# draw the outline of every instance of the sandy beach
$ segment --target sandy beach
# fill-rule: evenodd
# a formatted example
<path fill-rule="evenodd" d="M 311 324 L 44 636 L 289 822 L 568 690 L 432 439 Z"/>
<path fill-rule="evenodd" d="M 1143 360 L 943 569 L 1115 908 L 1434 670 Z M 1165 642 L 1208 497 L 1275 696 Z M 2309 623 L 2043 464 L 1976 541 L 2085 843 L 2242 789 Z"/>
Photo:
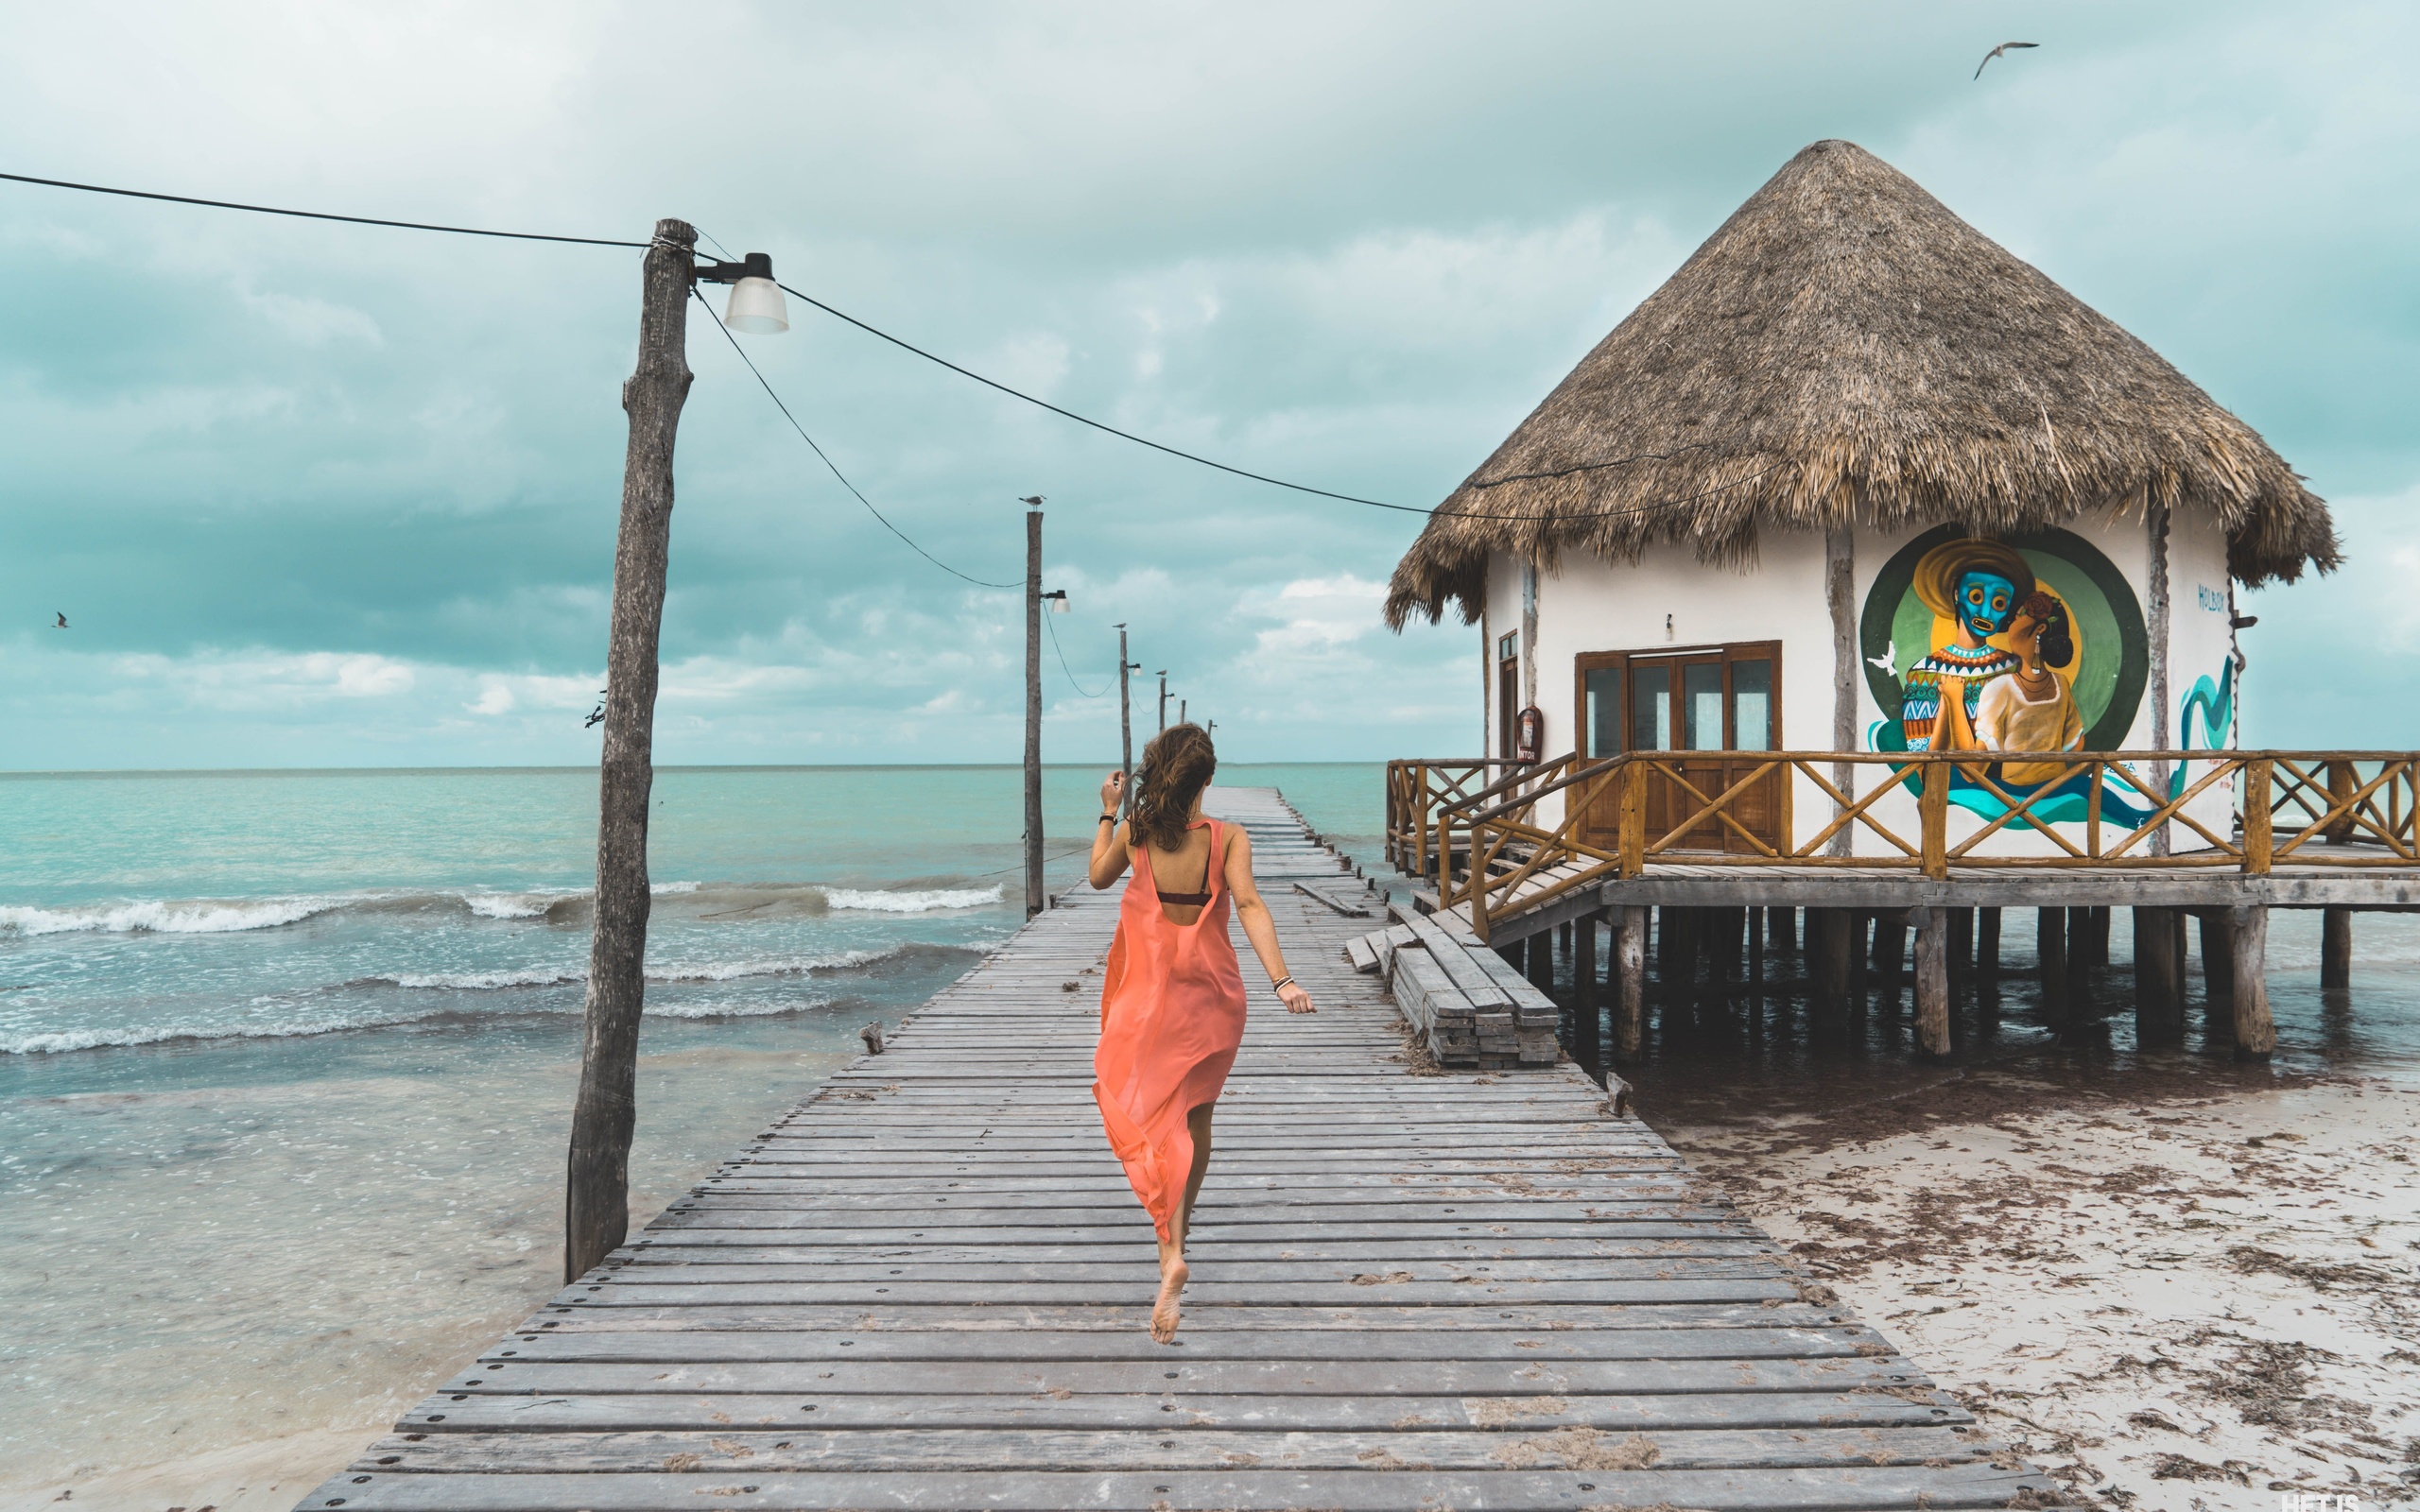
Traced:
<path fill-rule="evenodd" d="M 1645 1116 L 1824 1281 L 1927 1368 L 1997 1435 L 2073 1487 L 2085 1504 L 2189 1512 L 2273 1512 L 2285 1491 L 2351 1494 L 2361 1507 L 2420 1503 L 2420 1170 L 2411 1150 L 2420 1089 L 2385 1080 L 2285 1076 L 2180 1061 L 2095 1082 L 2025 1067 L 1947 1071 L 1935 1082 L 1853 1106 L 1765 1117 L 1660 1119 L 1650 1091 Z"/>

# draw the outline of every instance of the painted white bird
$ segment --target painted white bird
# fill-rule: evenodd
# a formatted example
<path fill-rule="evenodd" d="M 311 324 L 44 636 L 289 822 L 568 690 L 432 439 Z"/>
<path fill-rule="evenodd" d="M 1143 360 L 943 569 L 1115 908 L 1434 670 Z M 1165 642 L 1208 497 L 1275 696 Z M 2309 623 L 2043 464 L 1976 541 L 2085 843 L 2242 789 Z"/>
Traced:
<path fill-rule="evenodd" d="M 2028 42 L 2005 42 L 1988 52 L 1979 65 L 1974 77 L 1979 80 L 1983 68 L 1992 60 L 2001 57 L 2010 49 L 2025 49 L 2038 47 L 2038 43 Z"/>
<path fill-rule="evenodd" d="M 1882 656 L 1865 659 L 1869 664 L 1876 666 L 1887 676 L 1895 674 L 1895 639 L 1887 644 L 1886 651 Z"/>

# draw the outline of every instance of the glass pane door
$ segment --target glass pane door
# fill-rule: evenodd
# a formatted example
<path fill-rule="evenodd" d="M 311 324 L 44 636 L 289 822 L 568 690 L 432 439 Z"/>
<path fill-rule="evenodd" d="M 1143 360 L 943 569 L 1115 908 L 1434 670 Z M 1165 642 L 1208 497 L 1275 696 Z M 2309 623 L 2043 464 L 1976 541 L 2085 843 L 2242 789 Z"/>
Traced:
<path fill-rule="evenodd" d="M 1671 698 L 1672 672 L 1670 665 L 1634 665 L 1632 671 L 1632 713 L 1630 748 L 1636 750 L 1668 750 L 1673 748 Z"/>
<path fill-rule="evenodd" d="M 1583 673 L 1585 711 L 1583 723 L 1586 756 L 1593 758 L 1617 754 L 1624 748 L 1621 726 L 1621 670 L 1619 666 L 1590 668 Z"/>
<path fill-rule="evenodd" d="M 1773 749 L 1772 720 L 1772 662 L 1765 659 L 1733 661 L 1730 665 L 1732 690 L 1733 733 L 1729 748 L 1743 750 Z"/>
<path fill-rule="evenodd" d="M 1723 670 L 1720 662 L 1689 663 L 1682 669 L 1682 694 L 1684 734 L 1683 747 L 1695 750 L 1726 748 L 1724 722 Z"/>

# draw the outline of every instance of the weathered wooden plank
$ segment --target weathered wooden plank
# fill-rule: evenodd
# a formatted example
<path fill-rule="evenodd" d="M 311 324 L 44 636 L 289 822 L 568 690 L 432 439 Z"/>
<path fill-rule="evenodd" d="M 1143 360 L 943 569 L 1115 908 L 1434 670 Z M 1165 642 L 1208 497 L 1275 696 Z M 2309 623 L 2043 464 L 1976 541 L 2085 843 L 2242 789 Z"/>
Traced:
<path fill-rule="evenodd" d="M 1089 1089 L 1100 975 L 1118 900 L 1078 888 L 895 1027 L 886 1055 L 857 1059 L 498 1344 L 304 1505 L 420 1507 L 893 1506 L 1530 1506 L 1856 1507 L 2001 1505 L 2023 1489 L 2048 1497 L 1910 1363 L 1863 1327 L 1573 1066 L 1437 1079 L 1404 1075 L 1396 1003 L 1355 965 L 1410 966 L 1455 1035 L 1504 1057 L 1550 1045 L 1551 1004 L 1500 960 L 1441 919 L 1372 930 L 1339 912 L 1338 863 L 1273 797 L 1243 800 L 1290 963 L 1322 1011 L 1295 1020 L 1257 988 L 1190 1245 L 1195 1273 L 1179 1346 L 1152 1345 L 1141 1329 L 1155 1276 L 1150 1227 L 1104 1143 Z"/>

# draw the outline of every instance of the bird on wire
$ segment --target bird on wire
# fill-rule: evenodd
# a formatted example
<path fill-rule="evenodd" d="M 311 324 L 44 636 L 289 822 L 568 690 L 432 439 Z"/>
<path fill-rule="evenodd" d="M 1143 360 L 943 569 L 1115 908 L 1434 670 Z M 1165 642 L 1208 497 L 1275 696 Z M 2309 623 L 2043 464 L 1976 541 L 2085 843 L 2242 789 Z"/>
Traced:
<path fill-rule="evenodd" d="M 1991 61 L 2003 56 L 2011 49 L 2028 49 L 2039 46 L 2035 42 L 2004 42 L 1986 54 L 1976 71 L 1975 79 L 1979 79 L 1983 69 Z"/>
<path fill-rule="evenodd" d="M 55 611 L 56 617 L 56 623 L 53 628 L 65 629 L 70 628 L 66 616 L 61 611 Z"/>

